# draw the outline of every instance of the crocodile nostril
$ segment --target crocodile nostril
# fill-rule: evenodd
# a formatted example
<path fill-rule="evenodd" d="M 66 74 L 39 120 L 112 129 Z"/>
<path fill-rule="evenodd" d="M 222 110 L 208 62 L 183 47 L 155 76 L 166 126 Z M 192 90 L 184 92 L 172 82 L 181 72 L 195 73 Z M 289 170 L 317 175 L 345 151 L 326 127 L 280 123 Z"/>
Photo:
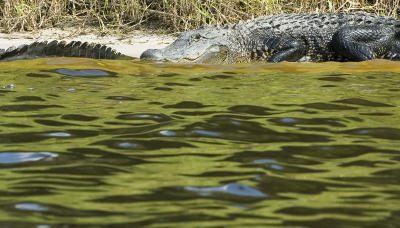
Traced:
<path fill-rule="evenodd" d="M 141 54 L 140 58 L 143 59 L 163 59 L 163 56 L 160 50 L 158 49 L 149 49 L 145 51 Z"/>

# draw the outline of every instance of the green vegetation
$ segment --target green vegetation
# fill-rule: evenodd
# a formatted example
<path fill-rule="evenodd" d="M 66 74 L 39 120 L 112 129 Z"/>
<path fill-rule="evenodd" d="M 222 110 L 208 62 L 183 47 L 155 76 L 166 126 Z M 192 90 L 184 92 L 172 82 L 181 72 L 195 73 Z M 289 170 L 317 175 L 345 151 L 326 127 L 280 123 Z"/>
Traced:
<path fill-rule="evenodd" d="M 7 32 L 25 30 L 34 30 L 40 28 L 69 24 L 83 26 L 94 25 L 99 27 L 104 31 L 111 29 L 127 30 L 148 28 L 172 31 L 180 31 L 195 28 L 205 24 L 222 24 L 231 23 L 267 14 L 325 12 L 356 12 L 360 11 L 396 17 L 400 4 L 400 0 L 355 0 L 351 1 L 345 0 L 56 0 L 0 0 L 0 27 Z"/>

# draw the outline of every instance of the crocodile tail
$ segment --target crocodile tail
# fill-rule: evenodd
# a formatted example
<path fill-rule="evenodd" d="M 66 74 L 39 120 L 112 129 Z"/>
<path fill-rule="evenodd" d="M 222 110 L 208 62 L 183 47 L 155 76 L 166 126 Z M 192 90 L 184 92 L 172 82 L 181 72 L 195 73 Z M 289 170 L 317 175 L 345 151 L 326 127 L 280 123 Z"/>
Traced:
<path fill-rule="evenodd" d="M 55 40 L 50 42 L 45 41 L 41 42 L 35 42 L 28 45 L 25 44 L 18 47 L 11 47 L 6 50 L 0 48 L 0 61 L 8 61 L 26 59 L 30 59 L 52 57 L 80 57 L 84 58 L 105 59 L 133 59 L 133 58 L 122 54 L 107 46 L 93 43 L 74 41 L 68 43 L 64 41 L 57 41 Z"/>

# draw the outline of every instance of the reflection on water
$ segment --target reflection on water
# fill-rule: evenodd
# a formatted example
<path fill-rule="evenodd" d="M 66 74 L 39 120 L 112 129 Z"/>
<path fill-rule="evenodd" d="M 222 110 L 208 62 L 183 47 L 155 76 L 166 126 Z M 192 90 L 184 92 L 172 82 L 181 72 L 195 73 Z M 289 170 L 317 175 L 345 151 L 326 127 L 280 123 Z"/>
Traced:
<path fill-rule="evenodd" d="M 102 70 L 92 69 L 74 70 L 70 69 L 57 69 L 56 72 L 63 75 L 70 76 L 89 77 L 99 77 L 104 76 L 102 77 L 108 76 L 111 74 Z"/>
<path fill-rule="evenodd" d="M 305 64 L 289 63 L 227 66 L 154 64 L 126 61 L 103 61 L 61 58 L 0 63 L 0 173 L 0 227 L 202 227 L 388 227 L 400 227 L 400 98 L 400 63 L 379 60 L 360 63 L 335 63 Z"/>
<path fill-rule="evenodd" d="M 0 153 L 0 164 L 9 164 L 26 162 L 33 161 L 37 161 L 50 158 L 57 157 L 57 154 L 46 152 L 40 152 L 36 153 L 32 152 L 4 152 Z"/>
<path fill-rule="evenodd" d="M 208 196 L 212 194 L 213 193 L 223 193 L 240 196 L 257 197 L 265 197 L 267 196 L 263 193 L 257 190 L 251 188 L 243 184 L 238 184 L 232 183 L 234 184 L 229 184 L 224 186 L 214 187 L 207 187 L 203 188 L 193 187 L 186 187 L 185 190 L 192 191 L 196 192 L 203 196 Z"/>

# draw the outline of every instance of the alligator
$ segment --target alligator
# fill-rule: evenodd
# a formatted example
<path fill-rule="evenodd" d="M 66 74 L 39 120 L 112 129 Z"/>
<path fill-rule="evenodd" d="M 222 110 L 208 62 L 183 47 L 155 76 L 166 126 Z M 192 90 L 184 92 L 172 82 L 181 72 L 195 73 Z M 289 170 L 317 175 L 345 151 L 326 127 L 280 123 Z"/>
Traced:
<path fill-rule="evenodd" d="M 259 61 L 277 62 L 284 61 L 316 62 L 331 61 L 361 61 L 379 58 L 394 60 L 400 60 L 400 21 L 393 18 L 382 17 L 373 14 L 355 13 L 339 13 L 335 14 L 288 14 L 264 16 L 229 26 L 204 26 L 196 30 L 181 33 L 176 41 L 163 49 L 148 49 L 141 55 L 141 59 L 166 60 L 177 62 L 208 63 L 229 63 Z"/>
<path fill-rule="evenodd" d="M 339 13 L 335 14 L 287 14 L 264 16 L 230 25 L 224 26 L 203 26 L 198 29 L 181 33 L 173 43 L 162 49 L 149 49 L 142 53 L 141 59 L 148 60 L 195 63 L 229 63 L 262 61 L 275 62 L 288 61 L 311 62 L 336 61 L 361 61 L 379 58 L 393 60 L 400 60 L 400 20 L 370 14 L 358 13 Z M 6 50 L 0 50 L 0 61 L 46 57 L 63 56 L 70 57 L 84 57 L 106 59 L 130 59 L 130 57 L 121 54 L 105 46 L 78 42 L 70 43 L 54 41 L 50 42 L 36 42 L 30 45 L 23 45 L 17 48 L 13 47 Z"/>

